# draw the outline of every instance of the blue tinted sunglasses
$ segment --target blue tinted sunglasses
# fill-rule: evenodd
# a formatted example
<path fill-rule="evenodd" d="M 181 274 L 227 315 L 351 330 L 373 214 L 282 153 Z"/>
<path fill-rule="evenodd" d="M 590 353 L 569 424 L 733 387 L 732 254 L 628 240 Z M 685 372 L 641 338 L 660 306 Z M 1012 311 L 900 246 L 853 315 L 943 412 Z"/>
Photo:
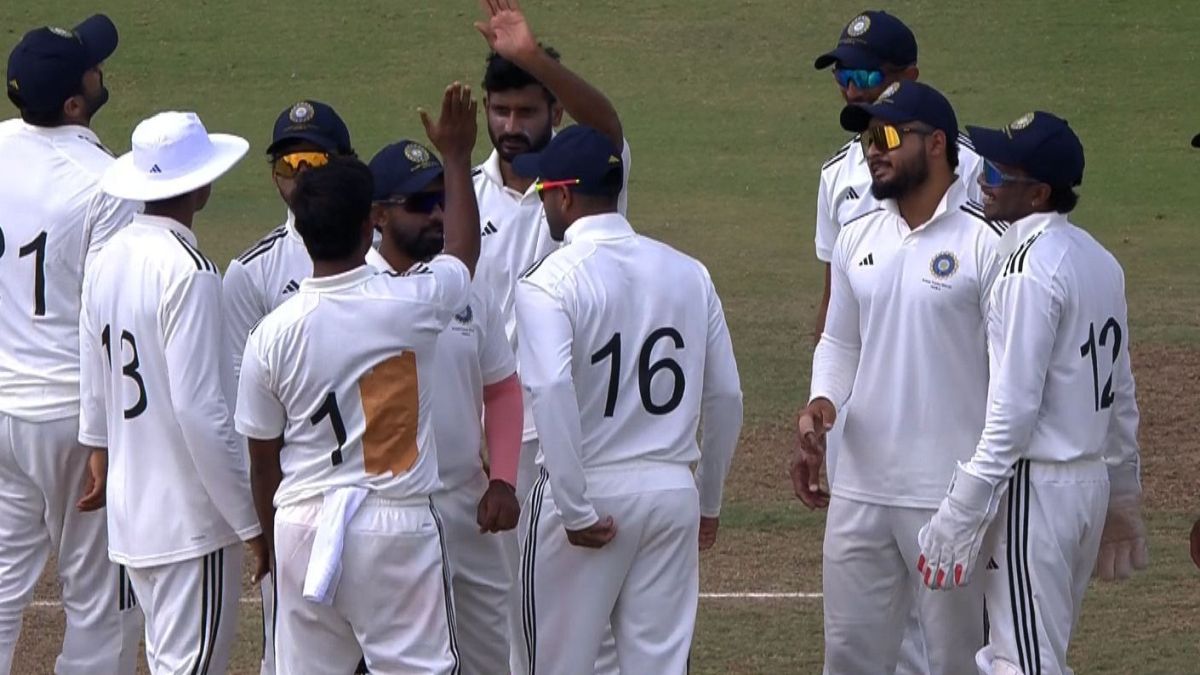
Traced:
<path fill-rule="evenodd" d="M 884 78 L 884 74 L 882 70 L 846 69 L 841 69 L 835 68 L 833 71 L 834 76 L 841 88 L 846 89 L 852 82 L 859 90 L 872 89 L 878 87 L 883 83 Z"/>
<path fill-rule="evenodd" d="M 398 206 L 411 213 L 422 214 L 431 214 L 437 207 L 445 208 L 445 191 L 439 191 L 435 192 L 421 192 L 403 197 L 379 201 L 378 203 L 391 206 Z"/>
<path fill-rule="evenodd" d="M 991 161 L 985 159 L 983 162 L 983 169 L 980 174 L 980 183 L 983 187 L 994 188 L 999 188 L 1006 184 L 1020 183 L 1031 184 L 1041 182 L 1033 178 L 1017 176 L 1005 173 Z"/>

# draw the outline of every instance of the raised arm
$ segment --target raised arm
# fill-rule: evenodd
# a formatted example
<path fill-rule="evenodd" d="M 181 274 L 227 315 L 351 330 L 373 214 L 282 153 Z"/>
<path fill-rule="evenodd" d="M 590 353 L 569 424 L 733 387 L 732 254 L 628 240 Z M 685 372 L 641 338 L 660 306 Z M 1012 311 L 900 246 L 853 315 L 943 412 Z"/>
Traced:
<path fill-rule="evenodd" d="M 479 213 L 471 175 L 471 154 L 477 135 L 477 104 L 472 97 L 469 87 L 456 82 L 445 89 L 439 119 L 435 123 L 424 110 L 419 113 L 431 142 L 442 156 L 446 201 L 444 221 L 444 252 L 461 260 L 473 276 L 480 249 L 480 236 Z"/>

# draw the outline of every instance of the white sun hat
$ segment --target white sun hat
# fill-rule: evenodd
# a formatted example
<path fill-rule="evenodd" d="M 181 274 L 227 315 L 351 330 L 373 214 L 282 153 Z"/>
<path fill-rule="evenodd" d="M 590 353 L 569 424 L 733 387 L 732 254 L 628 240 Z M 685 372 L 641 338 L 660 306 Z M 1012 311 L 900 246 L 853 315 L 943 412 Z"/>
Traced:
<path fill-rule="evenodd" d="M 160 201 L 188 193 L 211 183 L 232 168 L 248 151 L 249 142 L 241 137 L 225 134 L 209 134 L 195 112 L 161 112 L 139 123 L 132 133 L 132 150 L 118 158 L 106 171 L 101 180 L 101 190 L 117 198 L 147 202 Z"/>

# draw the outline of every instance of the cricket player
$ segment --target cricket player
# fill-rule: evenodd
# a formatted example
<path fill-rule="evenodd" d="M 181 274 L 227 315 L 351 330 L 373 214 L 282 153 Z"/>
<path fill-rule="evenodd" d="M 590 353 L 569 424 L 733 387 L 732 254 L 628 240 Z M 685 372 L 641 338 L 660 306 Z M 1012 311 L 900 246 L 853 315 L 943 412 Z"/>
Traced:
<path fill-rule="evenodd" d="M 967 128 L 985 164 L 981 178 L 986 218 L 1011 221 L 1000 247 L 1001 270 L 993 286 L 987 325 L 991 356 L 991 378 L 985 425 L 973 456 L 958 463 L 946 497 L 919 536 L 921 554 L 916 565 L 929 589 L 984 588 L 990 620 L 990 644 L 978 654 L 982 675 L 1070 675 L 1066 654 L 1090 577 L 1125 578 L 1148 563 L 1145 526 L 1142 520 L 1137 408 L 1129 355 L 1130 337 L 1123 270 L 1111 253 L 1067 218 L 1079 200 L 1074 190 L 1083 181 L 1084 147 L 1064 119 L 1042 111 L 1025 114 L 1001 129 Z"/>
<path fill-rule="evenodd" d="M 82 493 L 89 470 L 89 451 L 79 445 L 79 311 L 85 264 L 116 231 L 127 224 L 140 205 L 107 196 L 99 190 L 100 175 L 113 160 L 89 124 L 108 98 L 101 65 L 117 49 L 118 31 L 108 17 L 96 14 L 71 30 L 47 26 L 27 32 L 10 54 L 7 66 L 7 94 L 22 118 L 0 123 L 0 333 L 0 674 L 9 674 L 23 616 L 51 552 L 55 556 L 66 621 L 62 649 L 53 667 L 57 673 L 133 673 L 140 633 L 136 603 L 123 570 L 109 560 L 103 505 L 103 456 L 94 457 L 101 480 Z"/>
<path fill-rule="evenodd" d="M 432 497 L 443 523 L 449 561 L 462 670 L 465 675 L 487 675 L 509 663 L 508 604 L 516 569 L 510 569 L 504 539 L 514 539 L 520 508 L 515 489 L 523 423 L 522 395 L 511 346 L 491 286 L 474 282 L 467 303 L 457 309 L 450 323 L 437 339 L 435 362 L 437 385 L 432 396 L 432 420 L 442 487 Z M 416 272 L 443 250 L 445 187 L 442 162 L 424 146 L 404 139 L 383 149 L 369 162 L 374 181 L 373 225 L 383 234 L 380 247 L 367 251 L 366 262 L 381 272 Z M 486 472 L 481 461 L 481 440 L 486 435 L 490 463 Z"/>
<path fill-rule="evenodd" d="M 292 200 L 296 227 L 313 259 L 314 277 L 302 281 L 295 297 L 274 310 L 252 332 L 246 346 L 239 386 L 237 429 L 249 438 L 255 501 L 264 531 L 273 532 L 278 599 L 275 665 L 280 674 L 350 672 L 361 655 L 373 673 L 459 673 L 459 658 L 443 528 L 430 496 L 440 488 L 432 409 L 439 374 L 434 363 L 439 334 L 468 301 L 472 270 L 479 254 L 478 212 L 470 182 L 470 154 L 475 141 L 477 108 L 468 89 L 457 83 L 447 88 L 437 123 L 421 113 L 429 136 L 445 158 L 446 212 L 445 253 L 406 273 L 379 274 L 364 261 L 372 240 L 373 175 L 358 159 L 339 157 L 300 175 Z"/>
<path fill-rule="evenodd" d="M 266 573 L 266 546 L 253 510 L 245 450 L 232 425 L 233 379 L 222 340 L 221 281 L 216 265 L 199 251 L 193 230 L 195 216 L 209 201 L 213 182 L 243 158 L 249 143 L 236 136 L 208 133 L 195 113 L 163 112 L 140 123 L 132 134 L 132 151 L 118 158 L 104 173 L 100 187 L 112 197 L 145 202 L 145 211 L 111 238 L 86 270 L 80 319 L 81 379 L 80 442 L 107 457 L 107 515 L 110 558 L 124 565 L 145 616 L 146 653 L 152 673 L 225 672 L 236 635 L 244 541 L 249 542 L 258 560 L 257 575 Z"/>
<path fill-rule="evenodd" d="M 943 95 L 923 83 L 905 80 L 891 84 L 873 104 L 846 106 L 840 119 L 844 128 L 860 134 L 872 179 L 871 192 L 881 205 L 843 227 L 833 251 L 829 314 L 814 356 L 810 402 L 799 417 L 800 451 L 793 465 L 793 483 L 805 505 L 829 507 L 823 551 L 826 670 L 830 675 L 895 672 L 906 618 L 915 599 L 925 647 L 928 671 L 934 675 L 971 673 L 975 653 L 984 643 L 983 593 L 919 594 L 917 533 L 939 505 L 957 461 L 969 457 L 983 425 L 988 377 L 985 315 L 1002 226 L 982 216 L 956 174 L 958 125 L 954 111 Z M 832 498 L 819 488 L 824 436 L 839 416 L 845 423 Z"/>
<path fill-rule="evenodd" d="M 516 294 L 522 379 L 532 401 L 539 438 L 541 474 L 527 503 L 531 522 L 521 568 L 524 597 L 525 638 L 532 672 L 568 675 L 592 673 L 606 626 L 611 624 L 621 673 L 685 674 L 698 601 L 698 552 L 715 543 L 723 485 L 742 424 L 742 397 L 731 341 L 719 299 L 704 265 L 666 245 L 636 234 L 617 206 L 624 179 L 619 148 L 607 134 L 580 124 L 559 133 L 541 153 L 517 156 L 514 166 L 521 175 L 540 177 L 534 187 L 543 200 L 552 238 L 565 244 L 522 275 Z M 702 423 L 702 445 L 696 441 Z"/>
<path fill-rule="evenodd" d="M 223 281 L 223 296 L 227 339 L 236 377 L 239 372 L 244 348 L 251 328 L 276 307 L 296 293 L 301 281 L 312 276 L 312 262 L 296 229 L 290 203 L 298 175 L 307 169 L 323 165 L 333 156 L 354 156 L 349 130 L 340 116 L 329 104 L 307 98 L 286 108 L 276 118 L 271 144 L 267 148 L 274 184 L 288 209 L 285 222 L 273 230 L 228 264 Z M 273 662 L 274 602 L 275 590 L 272 576 L 268 574 L 262 581 L 263 648 L 260 675 L 273 675 L 275 671 Z"/>
<path fill-rule="evenodd" d="M 511 164 L 517 155 L 540 151 L 548 144 L 566 111 L 576 122 L 597 128 L 619 148 L 624 169 L 622 190 L 618 200 L 619 213 L 626 214 L 630 153 L 618 114 L 605 95 L 560 62 L 558 52 L 537 42 L 517 0 L 483 0 L 485 19 L 475 24 L 491 49 L 483 81 L 484 105 L 493 152 L 473 173 L 483 234 L 478 275 L 481 282 L 494 287 L 512 348 L 517 351 L 518 340 L 515 291 L 519 275 L 558 246 L 549 236 L 545 213 L 531 177 L 520 175 Z M 516 486 L 518 499 L 524 503 L 536 478 L 537 435 L 528 396 L 525 400 L 523 442 Z M 606 636 L 597 664 L 597 673 L 616 674 L 616 657 L 611 636 Z M 521 634 L 520 594 L 514 589 L 510 630 L 514 638 Z M 526 651 L 518 642 L 513 645 L 511 672 L 525 672 L 530 667 L 521 660 Z M 511 565 L 516 568 L 521 553 L 515 545 L 509 551 Z M 520 539 L 526 527 L 520 526 L 517 544 L 524 546 Z"/>

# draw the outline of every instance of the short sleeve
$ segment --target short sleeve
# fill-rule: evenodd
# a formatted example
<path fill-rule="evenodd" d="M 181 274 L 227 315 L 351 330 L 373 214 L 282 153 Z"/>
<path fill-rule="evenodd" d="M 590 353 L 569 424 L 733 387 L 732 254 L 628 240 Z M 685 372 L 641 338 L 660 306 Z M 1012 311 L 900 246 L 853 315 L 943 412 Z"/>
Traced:
<path fill-rule="evenodd" d="M 286 424 L 286 412 L 278 396 L 271 386 L 271 379 L 269 369 L 259 351 L 261 343 L 260 334 L 253 334 L 247 341 L 242 360 L 242 371 L 239 379 L 235 418 L 235 427 L 238 432 L 250 438 L 259 439 L 273 439 L 282 435 Z"/>

